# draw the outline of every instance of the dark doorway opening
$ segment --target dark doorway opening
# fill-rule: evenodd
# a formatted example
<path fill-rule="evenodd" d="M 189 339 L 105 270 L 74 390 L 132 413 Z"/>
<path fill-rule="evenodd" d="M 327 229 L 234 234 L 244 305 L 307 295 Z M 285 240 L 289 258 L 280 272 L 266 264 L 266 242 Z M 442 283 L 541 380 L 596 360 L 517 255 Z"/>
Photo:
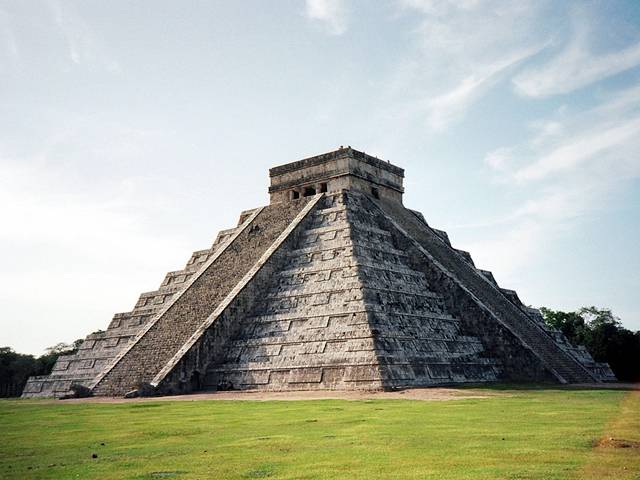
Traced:
<path fill-rule="evenodd" d="M 322 193 L 326 193 L 327 191 L 327 183 L 321 183 L 320 186 L 320 192 Z"/>
<path fill-rule="evenodd" d="M 305 187 L 303 196 L 306 197 L 316 195 L 316 189 L 313 187 Z"/>
<path fill-rule="evenodd" d="M 371 193 L 374 198 L 379 199 L 379 192 L 377 188 L 373 187 L 371 189 Z"/>
<path fill-rule="evenodd" d="M 300 195 L 298 191 L 293 191 L 292 193 L 292 197 L 293 199 L 297 199 L 300 198 Z"/>

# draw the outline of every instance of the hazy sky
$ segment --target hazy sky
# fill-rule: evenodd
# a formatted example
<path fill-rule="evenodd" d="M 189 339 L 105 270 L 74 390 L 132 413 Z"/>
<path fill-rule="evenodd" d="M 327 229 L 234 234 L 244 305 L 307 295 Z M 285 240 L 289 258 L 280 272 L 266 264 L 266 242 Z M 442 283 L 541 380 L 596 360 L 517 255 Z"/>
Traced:
<path fill-rule="evenodd" d="M 423 212 L 431 226 L 448 231 L 454 246 L 471 251 L 478 267 L 492 270 L 501 286 L 516 289 L 525 303 L 566 310 L 592 304 L 612 308 L 629 328 L 640 330 L 640 1 L 595 2 L 450 0 L 344 1 L 337 0 L 279 1 L 62 1 L 0 0 L 0 344 L 37 355 L 55 342 L 70 341 L 107 326 L 113 313 L 131 310 L 139 294 L 157 288 L 167 271 L 181 269 L 193 250 L 209 247 L 218 230 L 234 226 L 241 210 L 267 204 L 268 167 L 349 145 L 386 159 L 406 169 L 405 205 Z"/>

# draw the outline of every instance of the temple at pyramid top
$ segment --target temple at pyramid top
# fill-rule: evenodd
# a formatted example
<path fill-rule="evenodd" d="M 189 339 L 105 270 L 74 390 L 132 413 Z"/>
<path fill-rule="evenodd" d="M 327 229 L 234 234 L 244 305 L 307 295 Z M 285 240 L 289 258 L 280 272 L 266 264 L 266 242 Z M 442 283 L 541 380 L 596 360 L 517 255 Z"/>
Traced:
<path fill-rule="evenodd" d="M 469 253 L 453 247 L 446 232 L 431 227 L 420 212 L 403 206 L 403 169 L 348 147 L 270 169 L 270 204 L 241 212 L 237 225 L 220 232 L 209 248 L 195 251 L 182 269 L 168 272 L 158 289 L 141 294 L 132 311 L 116 313 L 106 329 L 89 334 L 75 353 L 59 357 L 50 375 L 29 378 L 23 397 L 66 396 L 72 391 L 95 395 L 128 395 L 183 393 L 205 390 L 393 389 L 477 382 L 511 381 L 581 383 L 616 379 L 607 364 L 596 362 L 583 347 L 572 345 L 561 332 L 546 325 L 539 311 L 524 304 L 515 291 L 500 287 L 491 272 L 477 267 Z"/>
<path fill-rule="evenodd" d="M 402 202 L 404 170 L 390 163 L 348 147 L 342 147 L 334 151 L 271 168 L 269 174 L 271 180 L 269 191 L 271 204 L 277 203 L 315 195 L 319 193 L 327 193 L 338 192 L 342 190 L 356 190 L 372 195 L 373 197 Z"/>

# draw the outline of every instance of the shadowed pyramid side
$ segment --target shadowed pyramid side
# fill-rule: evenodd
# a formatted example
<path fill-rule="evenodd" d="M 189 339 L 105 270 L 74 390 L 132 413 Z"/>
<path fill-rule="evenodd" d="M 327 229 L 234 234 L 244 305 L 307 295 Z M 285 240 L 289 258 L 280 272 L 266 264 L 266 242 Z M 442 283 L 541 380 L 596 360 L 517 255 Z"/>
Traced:
<path fill-rule="evenodd" d="M 419 252 L 416 256 L 427 260 L 422 263 L 432 284 L 440 290 L 452 310 L 469 325 L 470 331 L 486 333 L 482 336 L 489 350 L 501 354 L 505 378 L 535 380 L 544 378 L 544 372 L 537 369 L 539 364 L 560 383 L 586 383 L 598 380 L 582 364 L 556 344 L 549 334 L 505 296 L 503 292 L 477 270 L 470 259 L 451 247 L 440 235 L 429 227 L 424 220 L 398 203 L 382 201 L 374 204 L 397 233 L 406 239 L 406 248 Z M 518 340 L 522 354 L 513 349 L 513 338 Z"/>
<path fill-rule="evenodd" d="M 155 377 L 180 350 L 194 333 L 225 298 L 305 206 L 308 198 L 283 205 L 271 205 L 256 211 L 222 249 L 218 250 L 185 289 L 138 335 L 134 341 L 94 383 L 93 390 L 96 395 L 114 395 L 123 394 L 141 384 L 152 382 Z"/>
<path fill-rule="evenodd" d="M 355 257 L 358 263 L 359 276 L 363 285 L 366 308 L 373 335 L 375 349 L 384 389 L 459 383 L 495 381 L 502 377 L 502 362 L 498 355 L 485 347 L 476 332 L 470 332 L 449 307 L 443 295 L 428 279 L 424 272 L 425 259 L 409 248 L 406 242 L 373 204 L 372 200 L 360 193 L 352 193 L 351 198 L 351 220 Z"/>

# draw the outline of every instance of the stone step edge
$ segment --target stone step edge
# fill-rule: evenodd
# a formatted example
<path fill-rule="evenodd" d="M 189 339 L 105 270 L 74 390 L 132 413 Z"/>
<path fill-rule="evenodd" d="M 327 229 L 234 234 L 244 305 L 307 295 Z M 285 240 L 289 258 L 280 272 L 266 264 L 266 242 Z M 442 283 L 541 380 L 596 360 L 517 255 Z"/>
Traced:
<path fill-rule="evenodd" d="M 228 238 L 211 256 L 207 261 L 203 262 L 200 268 L 184 285 L 183 289 L 174 296 L 159 312 L 154 315 L 153 319 L 147 322 L 138 334 L 114 359 L 111 365 L 98 375 L 88 388 L 93 390 L 102 380 L 140 340 L 157 322 L 181 297 L 195 282 L 222 254 L 233 242 L 256 218 L 266 207 L 259 207 L 253 211 L 241 226 L 237 228 L 235 233 Z"/>
<path fill-rule="evenodd" d="M 333 369 L 349 367 L 394 367 L 398 366 L 405 367 L 409 366 L 413 367 L 417 367 L 433 365 L 446 366 L 471 366 L 475 365 L 480 366 L 492 367 L 501 363 L 488 358 L 486 359 L 482 358 L 486 361 L 444 362 L 431 361 L 422 363 L 414 362 L 400 362 L 391 364 L 387 364 L 378 362 L 333 364 L 329 363 L 325 364 L 319 364 L 311 366 L 307 365 L 297 365 L 277 367 L 267 367 L 245 368 L 234 367 L 228 368 L 221 368 L 225 365 L 231 366 L 236 364 L 224 364 L 219 367 L 212 368 L 207 371 L 207 374 L 212 373 L 228 373 L 230 370 L 234 372 L 252 372 L 257 371 L 261 372 L 272 371 L 283 371 L 307 369 L 333 368 Z"/>
<path fill-rule="evenodd" d="M 373 334 L 369 335 L 363 335 L 344 338 L 330 338 L 302 340 L 291 340 L 285 341 L 271 340 L 277 337 L 263 337 L 234 340 L 229 344 L 240 347 L 256 347 L 294 345 L 298 345 L 320 343 L 345 343 L 355 340 L 371 340 L 375 342 L 377 340 L 395 340 L 406 341 L 455 343 L 466 344 L 473 344 L 482 345 L 481 341 L 475 337 L 465 336 L 461 336 L 456 339 L 439 338 L 428 336 L 418 336 L 384 335 Z M 258 338 L 266 340 L 261 342 Z"/>
<path fill-rule="evenodd" d="M 382 263 L 374 264 L 367 263 L 357 259 L 354 259 L 349 261 L 347 265 L 334 265 L 322 268 L 302 267 L 296 267 L 282 270 L 277 274 L 280 276 L 291 276 L 296 274 L 324 272 L 325 271 L 344 270 L 357 267 L 362 267 L 369 268 L 381 271 L 388 271 L 392 273 L 403 274 L 411 276 L 423 278 L 425 277 L 423 273 L 406 267 L 401 268 L 397 268 L 397 265 L 383 264 Z M 326 260 L 326 262 L 331 262 L 334 260 Z"/>
<path fill-rule="evenodd" d="M 229 305 L 244 288 L 291 234 L 295 229 L 314 208 L 324 196 L 324 194 L 318 194 L 313 197 L 302 209 L 292 221 L 265 252 L 261 257 L 209 316 L 159 372 L 152 380 L 150 384 L 157 387 L 160 383 L 171 371 L 183 357 L 211 325 L 226 309 Z M 251 221 L 257 216 L 257 212 L 256 215 L 251 217 Z M 239 230 L 243 230 L 248 225 L 245 225 Z"/>
<path fill-rule="evenodd" d="M 505 327 L 510 332 L 542 362 L 560 382 L 564 384 L 569 383 L 567 379 L 545 358 L 540 354 L 539 349 L 535 348 L 527 338 L 523 338 L 523 334 L 511 325 L 503 321 L 498 317 L 472 292 L 459 280 L 455 274 L 450 271 L 430 254 L 419 242 L 391 217 L 384 209 L 374 202 L 371 202 L 384 218 L 400 232 L 404 236 L 413 243 L 416 248 L 434 265 L 469 295 L 478 306 L 484 310 L 501 325 Z M 486 279 L 483 275 L 476 271 L 476 274 L 488 284 L 495 288 L 493 284 Z M 591 376 L 585 368 L 580 365 L 577 367 L 582 373 L 583 369 L 590 376 Z M 547 334 L 541 330 L 541 334 Z M 549 338 L 550 343 L 554 340 Z M 575 364 L 579 363 L 572 359 Z M 441 237 L 437 237 L 442 241 Z"/>
<path fill-rule="evenodd" d="M 369 305 L 369 307 L 347 312 L 341 312 L 326 313 L 319 315 L 306 315 L 302 316 L 297 314 L 293 316 L 287 316 L 275 318 L 269 318 L 287 314 L 262 315 L 246 317 L 248 320 L 261 323 L 270 323 L 286 321 L 307 320 L 312 318 L 335 317 L 335 318 L 348 316 L 352 316 L 357 313 L 367 313 L 371 312 L 385 315 L 386 316 L 401 316 L 453 322 L 460 322 L 456 317 L 433 314 L 432 315 L 422 314 L 417 314 L 395 311 L 388 311 L 370 308 L 375 305 Z"/>

